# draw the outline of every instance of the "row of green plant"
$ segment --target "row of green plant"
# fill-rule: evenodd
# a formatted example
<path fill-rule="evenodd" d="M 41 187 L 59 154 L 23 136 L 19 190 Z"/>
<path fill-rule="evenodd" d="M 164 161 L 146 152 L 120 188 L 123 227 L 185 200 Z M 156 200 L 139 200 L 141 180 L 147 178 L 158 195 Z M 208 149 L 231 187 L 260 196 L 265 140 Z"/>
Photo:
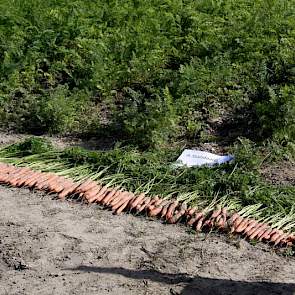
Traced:
<path fill-rule="evenodd" d="M 295 137 L 295 69 L 294 65 L 295 59 L 295 0 L 220 0 L 216 1 L 198 0 L 150 0 L 144 1 L 130 0 L 124 1 L 58 0 L 0 0 L 0 122 L 2 126 L 26 132 L 43 133 L 93 132 L 114 135 L 119 135 L 144 147 L 154 147 L 180 138 L 188 140 L 206 138 L 212 131 L 223 128 L 223 124 L 234 122 L 244 130 L 259 139 L 273 138 L 283 143 L 293 141 Z"/>
<path fill-rule="evenodd" d="M 238 210 L 250 205 L 259 205 L 253 215 L 257 214 L 269 218 L 276 215 L 279 220 L 288 216 L 288 222 L 293 226 L 294 218 L 295 186 L 275 185 L 266 182 L 260 174 L 259 169 L 265 161 L 281 160 L 283 155 L 276 153 L 276 146 L 268 146 L 267 151 L 257 147 L 252 143 L 246 140 L 242 140 L 231 150 L 235 157 L 233 162 L 214 167 L 198 167 L 193 168 L 177 167 L 173 166 L 179 154 L 177 150 L 166 150 L 155 152 L 140 152 L 136 149 L 117 147 L 108 151 L 88 151 L 81 148 L 68 148 L 64 150 L 56 150 L 46 141 L 34 138 L 0 149 L 0 161 L 22 166 L 28 166 L 34 169 L 45 171 L 51 171 L 80 181 L 87 178 L 91 178 L 113 187 L 118 186 L 137 193 L 144 192 L 150 195 L 157 195 L 167 198 L 175 198 L 187 201 L 191 205 L 196 205 L 204 207 L 213 202 L 220 202 Z M 284 150 L 284 155 L 288 155 L 288 150 Z"/>

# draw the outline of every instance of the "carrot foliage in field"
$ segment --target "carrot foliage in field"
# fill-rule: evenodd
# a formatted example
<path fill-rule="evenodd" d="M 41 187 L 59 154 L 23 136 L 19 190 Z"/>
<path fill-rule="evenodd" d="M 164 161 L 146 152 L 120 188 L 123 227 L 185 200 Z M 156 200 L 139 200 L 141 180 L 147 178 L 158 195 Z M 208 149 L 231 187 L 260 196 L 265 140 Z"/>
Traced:
<path fill-rule="evenodd" d="M 59 0 L 1 0 L 0 5 L 0 121 L 2 126 L 34 133 L 62 133 L 75 132 L 119 135 L 143 147 L 155 147 L 183 137 L 189 140 L 206 138 L 233 125 L 240 135 L 254 134 L 259 139 L 274 138 L 282 142 L 293 141 L 295 136 L 295 90 L 294 86 L 295 78 L 295 33 L 294 0 L 261 0 L 215 1 L 191 0 L 103 1 L 77 0 L 73 1 Z"/>

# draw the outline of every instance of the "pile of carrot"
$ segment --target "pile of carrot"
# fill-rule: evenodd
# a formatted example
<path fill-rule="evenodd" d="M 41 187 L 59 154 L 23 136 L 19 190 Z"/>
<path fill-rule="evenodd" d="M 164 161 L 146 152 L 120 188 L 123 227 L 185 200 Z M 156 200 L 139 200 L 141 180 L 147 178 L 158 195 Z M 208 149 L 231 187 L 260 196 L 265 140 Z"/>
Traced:
<path fill-rule="evenodd" d="M 273 243 L 274 245 L 289 246 L 295 245 L 295 236 L 292 234 L 288 234 L 265 223 L 261 223 L 251 218 L 244 218 L 236 213 L 228 212 L 227 208 L 216 207 L 216 208 L 206 212 L 195 207 L 190 207 L 184 202 L 179 202 L 176 200 L 166 200 L 157 196 L 150 197 L 143 194 L 136 195 L 130 192 L 101 185 L 94 181 L 88 180 L 81 182 L 75 182 L 64 177 L 51 173 L 39 172 L 23 167 L 18 167 L 8 164 L 0 163 L 0 183 L 17 187 L 28 187 L 57 194 L 60 199 L 75 195 L 89 203 L 96 203 L 111 209 L 115 214 L 119 214 L 125 211 L 137 213 L 144 213 L 151 217 L 157 217 L 162 219 L 169 223 L 174 224 L 178 222 L 183 222 L 197 231 L 206 230 L 210 230 L 214 228 L 232 233 L 236 233 L 242 235 L 250 240 L 256 240 Z"/>

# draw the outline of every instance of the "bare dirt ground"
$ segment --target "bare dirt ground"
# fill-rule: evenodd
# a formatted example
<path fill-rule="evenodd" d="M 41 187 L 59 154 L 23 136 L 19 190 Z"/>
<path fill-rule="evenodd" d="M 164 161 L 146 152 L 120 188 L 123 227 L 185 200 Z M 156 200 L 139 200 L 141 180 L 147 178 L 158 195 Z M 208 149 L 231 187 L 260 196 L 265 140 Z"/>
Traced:
<path fill-rule="evenodd" d="M 283 161 L 283 162 L 269 166 L 263 167 L 261 170 L 262 175 L 266 178 L 265 179 L 274 184 L 291 185 L 295 185 L 295 163 L 292 163 L 287 161 Z"/>
<path fill-rule="evenodd" d="M 288 295 L 295 294 L 295 258 L 279 256 L 266 245 L 260 244 L 253 246 L 245 241 L 214 234 L 209 235 L 190 233 L 182 226 L 167 225 L 141 217 L 137 217 L 130 215 L 114 216 L 108 211 L 100 209 L 96 204 L 92 206 L 55 200 L 49 196 L 23 189 L 14 189 L 0 186 L 0 294 L 137 294 L 180 294 L 184 295 L 195 294 L 262 294 L 281 294 Z"/>

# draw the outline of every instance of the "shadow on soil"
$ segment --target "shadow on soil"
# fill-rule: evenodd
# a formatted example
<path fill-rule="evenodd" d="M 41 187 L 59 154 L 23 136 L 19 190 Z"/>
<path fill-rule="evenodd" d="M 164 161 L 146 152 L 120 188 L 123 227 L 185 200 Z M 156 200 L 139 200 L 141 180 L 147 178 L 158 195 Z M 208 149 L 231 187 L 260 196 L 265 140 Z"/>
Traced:
<path fill-rule="evenodd" d="M 200 277 L 191 277 L 186 274 L 174 274 L 164 273 L 154 270 L 132 270 L 119 267 L 112 267 L 108 268 L 104 267 L 91 267 L 82 265 L 76 268 L 67 270 L 86 272 L 102 273 L 108 273 L 114 275 L 120 275 L 128 278 L 142 280 L 148 280 L 169 285 L 179 285 L 184 286 L 182 291 L 178 292 L 174 291 L 172 287 L 169 292 L 174 295 L 228 295 L 232 294 L 247 295 L 253 294 L 260 295 L 278 294 L 287 295 L 295 295 L 295 284 L 274 283 L 266 282 L 248 282 L 206 278 Z"/>

